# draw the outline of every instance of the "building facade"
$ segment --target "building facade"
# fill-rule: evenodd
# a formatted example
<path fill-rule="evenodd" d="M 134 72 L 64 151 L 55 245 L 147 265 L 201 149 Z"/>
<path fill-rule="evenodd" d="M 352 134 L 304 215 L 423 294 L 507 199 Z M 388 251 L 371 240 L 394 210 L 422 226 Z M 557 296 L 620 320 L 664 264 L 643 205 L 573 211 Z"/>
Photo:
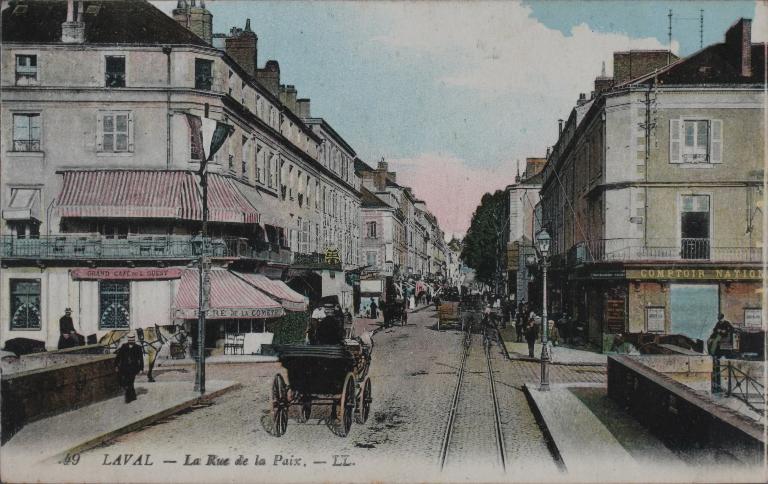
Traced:
<path fill-rule="evenodd" d="M 724 41 L 668 65 L 659 65 L 661 56 L 651 53 L 643 71 L 622 82 L 606 82 L 605 76 L 597 79 L 595 96 L 588 101 L 583 97 L 565 125 L 543 171 L 542 201 L 543 221 L 553 238 L 552 312 L 565 311 L 588 324 L 590 341 L 608 345 L 616 333 L 673 333 L 706 340 L 720 311 L 738 328 L 749 331 L 762 327 L 761 287 L 762 193 L 765 154 L 760 140 L 765 130 L 761 100 L 764 77 L 764 46 L 750 43 L 750 20 L 742 19 L 727 31 Z"/>
<path fill-rule="evenodd" d="M 0 279 L 0 340 L 22 337 L 42 340 L 51 349 L 59 337 L 58 319 L 69 306 L 79 333 L 100 336 L 110 330 L 173 324 L 194 325 L 195 312 L 185 305 L 195 283 L 188 274 L 204 251 L 211 259 L 211 313 L 213 338 L 233 324 L 251 328 L 283 314 L 291 303 L 271 305 L 258 295 L 268 294 L 280 303 L 281 297 L 267 291 L 271 280 L 291 298 L 297 294 L 283 285 L 284 281 L 309 298 L 334 292 L 351 306 L 351 287 L 333 274 L 359 265 L 359 183 L 347 155 L 346 163 L 326 161 L 327 132 L 302 119 L 298 103 L 282 100 L 277 61 L 257 67 L 256 38 L 249 26 L 213 40 L 209 11 L 194 2 L 180 1 L 171 19 L 145 1 L 88 2 L 11 2 L 3 13 L 2 120 L 2 275 Z M 335 260 L 315 267 L 315 288 L 299 279 L 306 266 L 295 259 L 298 253 L 329 253 Z M 202 213 L 201 163 L 214 144 L 218 149 L 207 164 L 209 240 L 200 239 Z M 242 305 L 214 307 L 227 284 L 242 289 Z M 210 40 L 224 41 L 224 50 L 209 45 Z M 39 29 L 27 29 L 29 22 L 39 23 Z"/>

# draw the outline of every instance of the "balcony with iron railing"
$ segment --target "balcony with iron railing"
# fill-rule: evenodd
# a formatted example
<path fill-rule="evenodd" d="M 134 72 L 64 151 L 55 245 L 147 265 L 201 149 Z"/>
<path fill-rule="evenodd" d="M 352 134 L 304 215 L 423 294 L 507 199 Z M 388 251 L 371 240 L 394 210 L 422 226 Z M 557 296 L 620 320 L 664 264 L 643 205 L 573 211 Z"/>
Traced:
<path fill-rule="evenodd" d="M 762 261 L 762 250 L 757 243 L 742 240 L 698 238 L 651 238 L 647 239 L 637 238 L 619 238 L 615 239 L 600 239 L 577 243 L 568 251 L 568 264 L 572 266 L 592 262 L 653 261 L 753 262 L 757 263 Z"/>
<path fill-rule="evenodd" d="M 204 245 L 202 237 L 189 235 L 130 235 L 123 237 L 112 237 L 88 234 L 64 234 L 58 235 L 28 237 L 0 236 L 0 259 L 7 260 L 181 260 L 198 258 L 203 252 L 211 258 L 228 258 L 261 260 L 277 263 L 291 264 L 292 253 L 276 244 L 264 243 L 255 243 L 249 239 L 233 237 L 210 237 Z"/>

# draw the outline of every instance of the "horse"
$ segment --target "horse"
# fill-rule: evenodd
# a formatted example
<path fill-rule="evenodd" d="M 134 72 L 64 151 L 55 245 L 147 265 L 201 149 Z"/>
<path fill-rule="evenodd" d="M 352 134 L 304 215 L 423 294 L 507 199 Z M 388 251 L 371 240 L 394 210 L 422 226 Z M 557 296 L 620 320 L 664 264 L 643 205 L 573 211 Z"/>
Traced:
<path fill-rule="evenodd" d="M 186 353 L 187 341 L 187 334 L 183 325 L 178 325 L 160 326 L 156 324 L 154 327 L 140 328 L 136 328 L 137 342 L 141 345 L 143 353 L 147 356 L 147 377 L 149 382 L 155 382 L 152 373 L 157 355 L 164 345 L 169 342 L 180 344 Z M 130 330 L 111 330 L 99 339 L 99 344 L 105 347 L 109 353 L 117 350 L 121 344 L 121 340 L 127 336 Z"/>

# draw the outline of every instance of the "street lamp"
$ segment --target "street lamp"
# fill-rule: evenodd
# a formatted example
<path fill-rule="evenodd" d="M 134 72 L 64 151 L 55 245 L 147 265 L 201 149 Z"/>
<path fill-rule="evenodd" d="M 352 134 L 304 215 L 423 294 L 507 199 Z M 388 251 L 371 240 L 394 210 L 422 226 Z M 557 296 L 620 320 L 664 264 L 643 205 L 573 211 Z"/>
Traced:
<path fill-rule="evenodd" d="M 539 391 L 549 391 L 548 370 L 548 364 L 551 357 L 547 343 L 548 343 L 547 294 L 547 270 L 549 263 L 548 259 L 551 239 L 546 229 L 542 229 L 537 235 L 536 241 L 538 250 L 540 257 L 540 263 L 542 270 L 542 297 L 543 301 L 542 312 L 542 341 L 541 364 L 541 378 Z"/>

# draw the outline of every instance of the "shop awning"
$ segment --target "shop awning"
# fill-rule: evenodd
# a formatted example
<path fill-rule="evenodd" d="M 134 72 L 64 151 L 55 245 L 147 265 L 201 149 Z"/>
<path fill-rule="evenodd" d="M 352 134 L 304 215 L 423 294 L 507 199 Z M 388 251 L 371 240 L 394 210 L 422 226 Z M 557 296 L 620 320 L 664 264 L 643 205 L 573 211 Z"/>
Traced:
<path fill-rule="evenodd" d="M 63 171 L 63 186 L 57 200 L 57 207 L 61 217 L 150 218 L 166 218 L 188 220 L 202 220 L 201 190 L 197 175 L 186 171 L 114 170 L 96 171 Z M 259 223 L 259 214 L 240 192 L 231 179 L 220 175 L 210 174 L 208 178 L 209 184 L 209 220 L 213 222 L 236 223 Z"/>
<path fill-rule="evenodd" d="M 209 309 L 206 314 L 206 319 L 245 319 L 272 318 L 282 316 L 284 311 L 281 305 L 253 286 L 231 272 L 223 269 L 213 269 L 209 271 L 210 283 Z M 174 303 L 174 314 L 177 319 L 194 319 L 198 317 L 199 290 L 199 272 L 194 269 L 186 269 L 182 275 Z"/>
<path fill-rule="evenodd" d="M 40 220 L 39 205 L 40 191 L 37 189 L 11 189 L 12 193 L 10 202 L 7 208 L 3 209 L 2 213 L 4 220 L 29 220 L 33 219 Z"/>
<path fill-rule="evenodd" d="M 270 279 L 263 274 L 247 273 L 234 273 L 245 281 L 279 301 L 286 310 L 295 311 L 306 311 L 308 307 L 308 299 L 304 296 L 293 290 L 282 281 Z"/>

